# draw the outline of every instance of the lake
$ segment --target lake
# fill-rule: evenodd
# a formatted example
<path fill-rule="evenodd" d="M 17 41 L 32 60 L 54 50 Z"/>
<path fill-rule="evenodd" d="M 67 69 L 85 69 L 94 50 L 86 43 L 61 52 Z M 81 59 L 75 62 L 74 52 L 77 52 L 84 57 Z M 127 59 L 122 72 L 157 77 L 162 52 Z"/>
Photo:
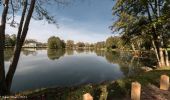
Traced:
<path fill-rule="evenodd" d="M 111 81 L 115 80 L 131 75 L 135 74 L 135 70 L 144 65 L 145 64 L 141 62 L 145 60 L 144 59 L 142 60 L 138 58 L 134 58 L 129 52 L 103 51 L 99 50 L 53 50 L 47 49 L 49 50 L 43 49 L 23 49 L 21 55 L 18 65 L 17 69 L 13 78 L 12 86 L 11 90 L 12 92 L 16 92 L 41 88 L 45 88 L 49 87 L 51 88 L 56 87 L 75 86 L 84 84 L 95 83 L 99 83 L 107 81 Z M 5 70 L 7 71 L 9 67 L 10 62 L 12 55 L 13 50 L 11 49 L 6 49 L 5 52 Z"/>

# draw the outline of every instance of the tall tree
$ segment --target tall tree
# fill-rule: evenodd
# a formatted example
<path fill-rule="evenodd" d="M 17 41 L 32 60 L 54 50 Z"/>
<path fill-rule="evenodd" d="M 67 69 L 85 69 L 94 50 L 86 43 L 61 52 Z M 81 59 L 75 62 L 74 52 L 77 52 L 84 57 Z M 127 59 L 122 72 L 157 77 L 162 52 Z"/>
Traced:
<path fill-rule="evenodd" d="M 72 40 L 67 40 L 66 47 L 70 49 L 73 49 L 74 45 L 74 41 Z"/>
<path fill-rule="evenodd" d="M 48 48 L 53 49 L 60 49 L 65 48 L 65 44 L 63 40 L 62 39 L 61 41 L 59 37 L 51 36 L 48 40 Z"/>
<path fill-rule="evenodd" d="M 169 0 L 117 0 L 116 3 L 116 4 L 113 9 L 113 15 L 118 17 L 118 19 L 113 26 L 112 29 L 117 30 L 119 30 L 123 35 L 127 36 L 131 39 L 133 39 L 135 37 L 142 37 L 144 40 L 149 38 L 150 39 L 154 49 L 158 64 L 160 67 L 163 66 L 169 66 L 169 60 L 167 56 L 168 55 L 167 52 L 165 45 L 165 44 L 168 39 L 165 38 L 168 37 L 167 31 L 163 31 L 166 29 L 165 25 L 167 24 L 166 20 L 169 19 L 169 12 L 164 13 L 163 10 L 167 9 L 168 6 L 166 5 L 170 5 Z"/>
<path fill-rule="evenodd" d="M 3 4 L 4 6 L 1 19 L 0 26 L 0 95 L 5 95 L 7 91 L 5 79 L 5 75 L 4 60 L 4 54 L 5 40 L 5 32 L 6 22 L 8 10 L 9 6 L 8 8 L 9 0 L 5 0 L 5 2 Z"/>
<path fill-rule="evenodd" d="M 64 1 L 66 0 L 18 0 L 0 0 L 0 6 L 2 6 L 2 14 L 0 24 L 0 95 L 6 95 L 10 93 L 10 90 L 13 77 L 19 60 L 21 49 L 27 35 L 31 18 L 33 18 L 39 20 L 45 19 L 50 23 L 56 24 L 56 22 L 53 16 L 49 15 L 49 13 L 47 9 L 46 10 L 44 4 L 51 4 L 55 3 L 60 4 L 68 3 Z M 17 32 L 16 41 L 14 52 L 11 63 L 10 64 L 8 72 L 7 70 L 7 75 L 5 75 L 4 61 L 4 57 L 5 39 L 5 33 L 7 17 L 12 18 L 12 20 L 10 24 L 11 26 L 15 27 L 19 24 Z M 18 23 L 15 20 L 15 15 L 19 13 L 17 12 L 21 13 L 21 18 Z M 33 13 L 34 11 L 34 15 Z"/>

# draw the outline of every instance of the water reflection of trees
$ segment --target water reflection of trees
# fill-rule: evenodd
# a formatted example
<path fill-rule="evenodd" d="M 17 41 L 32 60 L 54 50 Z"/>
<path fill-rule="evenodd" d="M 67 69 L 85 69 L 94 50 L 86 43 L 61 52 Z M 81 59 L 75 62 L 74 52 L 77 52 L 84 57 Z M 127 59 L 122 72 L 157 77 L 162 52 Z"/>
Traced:
<path fill-rule="evenodd" d="M 73 55 L 74 54 L 74 50 L 72 49 L 66 49 L 66 54 L 69 55 Z"/>
<path fill-rule="evenodd" d="M 5 61 L 8 61 L 12 58 L 13 54 L 14 48 L 6 48 L 4 52 L 4 57 Z M 26 48 L 28 49 L 22 49 L 22 53 L 26 56 L 31 55 L 36 56 L 37 54 L 37 53 L 36 49 L 30 49 Z"/>
<path fill-rule="evenodd" d="M 82 48 L 78 48 L 74 50 L 78 53 L 83 53 L 87 54 L 95 52 L 94 51 L 94 49 L 90 48 L 85 48 L 87 49 Z"/>
<path fill-rule="evenodd" d="M 65 49 L 47 49 L 47 55 L 50 60 L 53 60 L 58 59 L 65 54 Z"/>
<path fill-rule="evenodd" d="M 105 52 L 107 52 L 103 50 L 99 50 L 95 49 L 95 52 L 97 56 L 100 56 L 105 57 Z"/>
<path fill-rule="evenodd" d="M 129 72 L 129 71 L 131 68 L 135 66 L 136 67 L 134 64 L 133 66 L 134 62 L 133 58 L 130 54 L 129 55 L 127 51 L 126 53 L 124 52 L 119 52 L 113 51 L 109 51 L 105 53 L 105 57 L 108 62 L 111 63 L 115 64 L 119 64 L 120 68 L 124 74 L 125 75 L 131 74 Z"/>
<path fill-rule="evenodd" d="M 84 53 L 85 49 L 81 48 L 79 48 L 75 50 L 77 51 L 75 52 L 80 53 Z"/>
<path fill-rule="evenodd" d="M 36 48 L 28 48 L 30 49 L 26 48 L 28 49 L 23 49 L 22 52 L 25 56 L 31 55 L 36 56 L 37 54 Z"/>
<path fill-rule="evenodd" d="M 13 53 L 13 48 L 7 48 L 9 49 L 5 49 L 4 53 L 4 57 L 5 61 L 9 61 L 12 57 Z"/>
<path fill-rule="evenodd" d="M 97 56 L 101 56 L 106 58 L 106 60 L 110 63 L 117 64 L 121 67 L 120 68 L 124 74 L 125 75 L 133 75 L 138 72 L 140 67 L 147 66 L 149 67 L 155 65 L 156 63 L 155 59 L 153 59 L 154 57 L 155 56 L 151 53 L 146 53 L 141 57 L 135 57 L 131 54 L 133 53 L 121 51 L 109 51 L 95 50 Z"/>

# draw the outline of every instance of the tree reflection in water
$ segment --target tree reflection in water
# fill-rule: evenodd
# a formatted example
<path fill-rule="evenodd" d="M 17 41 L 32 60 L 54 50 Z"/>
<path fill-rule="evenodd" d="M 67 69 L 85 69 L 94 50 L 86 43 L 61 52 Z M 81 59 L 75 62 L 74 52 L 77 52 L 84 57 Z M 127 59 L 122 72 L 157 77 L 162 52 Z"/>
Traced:
<path fill-rule="evenodd" d="M 96 50 L 88 50 L 80 49 L 74 50 L 70 49 L 47 49 L 47 55 L 50 60 L 54 60 L 58 59 L 62 56 L 64 56 L 64 54 L 69 55 L 74 55 L 75 50 L 77 53 L 91 53 L 95 52 L 97 56 L 99 56 L 103 57 L 110 63 L 114 64 L 118 64 L 120 67 L 125 76 L 133 75 L 139 70 L 139 66 L 140 67 L 146 66 L 151 67 L 155 65 L 156 65 L 156 59 L 152 59 L 155 58 L 157 58 L 152 54 L 154 53 L 148 53 L 144 52 L 142 55 L 142 57 L 134 57 L 131 52 L 118 51 L 114 51 Z M 26 56 L 31 55 L 36 56 L 37 54 L 37 53 L 36 49 L 29 49 L 27 48 L 22 50 L 22 54 Z M 12 57 L 13 53 L 13 48 L 7 48 L 9 49 L 5 49 L 5 61 L 9 61 Z"/>
<path fill-rule="evenodd" d="M 31 55 L 36 56 L 37 54 L 36 48 L 26 48 L 28 49 L 23 49 L 22 52 L 25 56 Z"/>
<path fill-rule="evenodd" d="M 54 60 L 59 59 L 62 55 L 63 57 L 65 53 L 65 49 L 47 49 L 47 55 L 50 60 Z"/>
<path fill-rule="evenodd" d="M 146 66 L 153 66 L 155 62 L 155 60 L 151 58 L 154 58 L 154 55 L 151 53 L 145 53 L 141 56 L 143 57 L 134 57 L 131 52 L 118 51 L 114 51 L 96 50 L 91 50 L 77 49 L 76 52 L 78 53 L 75 53 L 75 50 L 55 49 L 47 49 L 47 55 L 50 60 L 56 60 L 60 58 L 61 56 L 74 55 L 81 53 L 90 54 L 94 52 L 95 52 L 97 56 L 100 56 L 104 58 L 109 62 L 107 63 L 115 64 L 119 65 L 119 66 L 121 70 L 124 74 L 126 76 L 135 75 L 133 74 L 137 73 L 139 67 Z M 38 51 L 35 49 L 23 49 L 22 52 L 23 55 L 27 56 L 29 55 L 38 56 Z M 9 61 L 12 57 L 13 53 L 13 49 L 14 48 L 10 49 L 9 48 L 5 50 L 5 61 Z M 13 77 L 13 75 L 10 76 Z"/>
<path fill-rule="evenodd" d="M 77 51 L 75 52 L 80 53 L 84 53 L 85 49 L 81 48 L 79 48 L 75 50 Z"/>
<path fill-rule="evenodd" d="M 66 50 L 66 55 L 74 55 L 74 50 L 72 49 L 66 49 L 65 52 Z"/>
<path fill-rule="evenodd" d="M 4 52 L 4 57 L 5 61 L 9 61 L 12 57 L 13 53 L 13 48 L 6 48 Z"/>
<path fill-rule="evenodd" d="M 120 67 L 125 76 L 127 76 L 134 75 L 140 71 L 140 67 L 147 66 L 147 67 L 151 67 L 155 65 L 156 65 L 156 59 L 153 58 L 156 58 L 152 53 L 148 52 L 146 53 L 145 51 L 144 55 L 143 55 L 139 57 L 134 57 L 131 52 L 119 51 L 103 51 L 99 50 L 101 51 L 96 51 L 96 53 L 98 56 L 102 56 L 105 57 L 108 62 L 114 64 L 118 64 Z"/>

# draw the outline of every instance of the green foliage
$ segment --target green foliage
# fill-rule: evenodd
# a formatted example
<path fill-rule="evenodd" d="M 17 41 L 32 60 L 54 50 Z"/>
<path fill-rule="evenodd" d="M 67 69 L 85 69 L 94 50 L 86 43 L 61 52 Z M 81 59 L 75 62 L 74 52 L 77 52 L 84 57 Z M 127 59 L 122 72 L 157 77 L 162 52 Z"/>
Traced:
<path fill-rule="evenodd" d="M 66 47 L 71 49 L 72 48 L 74 47 L 74 41 L 72 40 L 67 40 Z"/>
<path fill-rule="evenodd" d="M 16 35 L 14 34 L 11 35 L 7 34 L 5 36 L 5 46 L 15 46 L 16 42 Z"/>
<path fill-rule="evenodd" d="M 115 36 L 113 37 L 111 37 L 107 38 L 106 43 L 106 48 L 109 49 L 117 49 L 115 48 L 121 49 L 125 48 L 125 46 L 121 38 L 122 37 Z"/>
<path fill-rule="evenodd" d="M 61 40 L 61 47 L 64 48 L 66 47 L 66 44 L 64 40 Z"/>
<path fill-rule="evenodd" d="M 75 45 L 80 48 L 85 47 L 85 44 L 83 42 L 79 42 Z"/>
<path fill-rule="evenodd" d="M 153 40 L 158 42 L 157 45 L 161 43 L 162 40 L 164 43 L 164 47 L 167 47 L 167 44 L 169 44 L 168 40 L 170 36 L 169 32 L 170 28 L 170 10 L 169 12 L 170 6 L 170 1 L 168 0 L 135 0 L 137 1 L 131 0 L 117 0 L 115 5 L 113 8 L 113 16 L 117 16 L 117 20 L 114 22 L 112 27 L 111 27 L 114 32 L 117 31 L 121 34 L 122 34 L 123 39 L 126 43 L 133 44 L 131 43 L 135 44 L 138 49 L 144 48 L 146 49 L 150 49 L 151 47 L 151 41 Z M 158 39 L 157 37 L 163 37 Z"/>
<path fill-rule="evenodd" d="M 102 42 L 98 42 L 95 44 L 95 48 L 98 49 L 105 48 L 105 42 L 104 41 Z"/>
<path fill-rule="evenodd" d="M 115 48 L 114 39 L 113 37 L 109 37 L 108 39 L 107 37 L 106 44 L 106 48 L 111 49 Z"/>
<path fill-rule="evenodd" d="M 48 40 L 48 48 L 53 49 L 58 49 L 65 48 L 65 44 L 63 40 L 59 40 L 61 39 L 59 37 L 51 36 Z"/>

